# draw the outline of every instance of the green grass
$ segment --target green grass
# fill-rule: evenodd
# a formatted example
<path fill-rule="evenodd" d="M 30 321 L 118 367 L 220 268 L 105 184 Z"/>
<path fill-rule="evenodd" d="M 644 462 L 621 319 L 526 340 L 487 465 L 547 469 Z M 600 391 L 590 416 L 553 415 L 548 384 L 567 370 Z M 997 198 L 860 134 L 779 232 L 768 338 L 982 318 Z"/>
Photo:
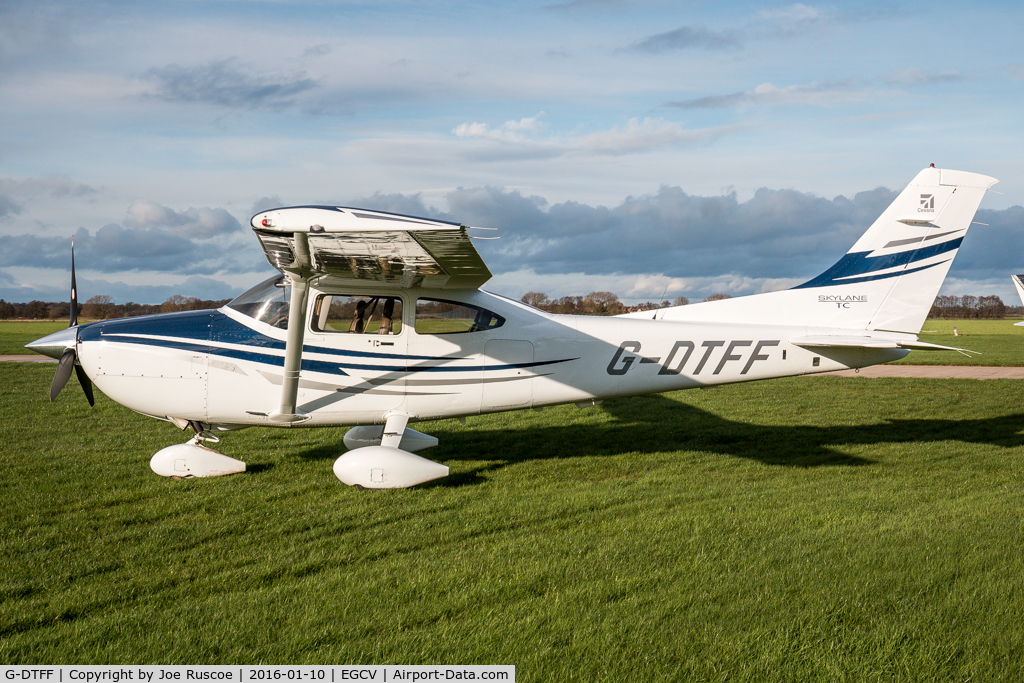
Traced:
<path fill-rule="evenodd" d="M 25 354 L 32 354 L 29 349 L 24 348 L 24 345 L 44 336 L 68 327 L 67 321 L 0 321 L 0 355 Z"/>
<path fill-rule="evenodd" d="M 923 341 L 981 352 L 968 357 L 953 351 L 913 351 L 905 358 L 896 362 L 900 364 L 929 365 L 959 365 L 1014 366 L 1024 365 L 1024 328 L 1013 325 L 1020 320 L 936 320 L 930 319 L 925 322 L 919 338 Z M 959 336 L 952 335 L 954 326 L 958 330 Z"/>
<path fill-rule="evenodd" d="M 451 467 L 449 478 L 409 490 L 366 492 L 343 486 L 330 471 L 344 430 L 249 430 L 227 435 L 219 449 L 249 462 L 248 474 L 206 480 L 172 481 L 150 473 L 147 459 L 160 448 L 188 438 L 169 425 L 138 416 L 100 396 L 93 410 L 71 384 L 52 406 L 46 396 L 53 366 L 0 364 L 2 439 L 0 591 L 0 663 L 515 663 L 518 680 L 883 681 L 1013 681 L 1024 675 L 1024 410 L 1024 382 L 801 378 L 611 401 L 593 409 L 554 408 L 419 425 L 442 443 L 424 454 Z"/>

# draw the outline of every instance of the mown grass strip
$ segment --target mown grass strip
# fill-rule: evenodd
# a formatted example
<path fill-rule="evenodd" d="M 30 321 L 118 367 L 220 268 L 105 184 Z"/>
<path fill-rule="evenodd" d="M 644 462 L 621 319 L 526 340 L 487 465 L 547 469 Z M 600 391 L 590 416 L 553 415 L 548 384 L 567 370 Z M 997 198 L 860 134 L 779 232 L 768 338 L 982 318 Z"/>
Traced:
<path fill-rule="evenodd" d="M 0 321 L 0 355 L 29 354 L 33 352 L 23 346 L 44 336 L 68 327 L 67 321 L 62 322 L 50 321 Z"/>

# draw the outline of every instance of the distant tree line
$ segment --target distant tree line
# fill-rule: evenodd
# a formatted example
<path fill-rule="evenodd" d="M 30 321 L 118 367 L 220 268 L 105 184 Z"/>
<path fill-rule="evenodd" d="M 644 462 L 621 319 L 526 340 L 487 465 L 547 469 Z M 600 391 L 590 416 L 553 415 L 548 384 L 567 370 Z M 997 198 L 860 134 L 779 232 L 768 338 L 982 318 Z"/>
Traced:
<path fill-rule="evenodd" d="M 231 299 L 217 300 L 201 300 L 197 298 L 174 295 L 161 304 L 142 304 L 131 302 L 123 304 L 115 304 L 109 295 L 98 295 L 89 299 L 83 304 L 79 304 L 78 317 L 88 320 L 95 320 L 126 317 L 176 311 L 213 309 L 225 305 Z M 26 303 L 10 303 L 0 298 L 0 319 L 57 320 L 67 320 L 70 316 L 70 302 L 54 302 L 33 301 Z"/>
<path fill-rule="evenodd" d="M 584 296 L 567 296 L 551 300 L 545 293 L 527 292 L 521 299 L 524 303 L 552 313 L 583 315 L 613 315 L 689 304 L 689 300 L 682 295 L 671 302 L 664 300 L 659 303 L 649 301 L 629 306 L 624 304 L 612 292 L 593 292 Z M 228 303 L 230 299 L 210 300 L 174 295 L 161 304 L 142 304 L 131 302 L 116 305 L 109 295 L 96 295 L 79 306 L 79 317 L 89 320 L 96 320 L 189 310 L 216 309 Z M 1006 306 L 997 295 L 976 297 L 971 295 L 957 296 L 943 295 L 936 297 L 929 314 L 929 318 L 948 319 L 997 319 L 1012 315 L 1024 315 L 1024 306 Z M 68 319 L 70 314 L 70 302 L 53 302 L 33 301 L 26 303 L 10 303 L 0 298 L 0 320 L 21 319 L 26 320 L 55 320 Z M 709 295 L 704 301 L 713 301 L 731 298 L 727 293 Z"/>
<path fill-rule="evenodd" d="M 689 299 L 683 296 L 678 297 L 673 301 L 664 300 L 659 303 L 649 301 L 629 306 L 623 304 L 616 295 L 610 292 L 593 292 L 585 296 L 567 296 L 550 300 L 546 294 L 537 292 L 528 292 L 520 299 L 525 303 L 548 312 L 560 314 L 589 315 L 612 315 L 685 305 L 689 304 Z M 727 294 L 713 294 L 704 300 L 711 301 L 732 298 Z"/>
<path fill-rule="evenodd" d="M 952 319 L 998 319 L 1019 312 L 1020 307 L 1008 307 L 1001 300 L 999 296 L 994 295 L 977 297 L 971 295 L 957 296 L 939 295 L 935 300 L 929 314 L 929 318 Z"/>

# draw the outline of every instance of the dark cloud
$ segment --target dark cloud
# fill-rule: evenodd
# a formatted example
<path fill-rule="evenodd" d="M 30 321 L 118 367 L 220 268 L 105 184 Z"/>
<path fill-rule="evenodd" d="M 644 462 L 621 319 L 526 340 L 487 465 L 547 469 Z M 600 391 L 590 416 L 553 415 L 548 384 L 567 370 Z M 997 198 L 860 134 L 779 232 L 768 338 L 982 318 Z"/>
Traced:
<path fill-rule="evenodd" d="M 897 194 L 883 189 L 858 194 L 852 201 L 842 196 L 829 200 L 796 191 L 761 189 L 747 202 L 739 202 L 734 194 L 709 197 L 692 196 L 677 187 L 663 187 L 656 195 L 628 199 L 615 208 L 589 206 L 573 202 L 558 203 L 546 209 L 534 199 L 490 189 L 457 190 L 447 197 L 453 214 L 461 221 L 476 225 L 501 228 L 501 240 L 479 244 L 494 272 L 530 267 L 538 273 L 635 274 L 658 273 L 674 277 L 710 276 L 734 273 L 757 278 L 811 277 L 839 258 Z"/>
<path fill-rule="evenodd" d="M 690 195 L 678 187 L 663 187 L 654 195 L 629 198 L 612 208 L 567 202 L 550 205 L 542 198 L 493 187 L 455 189 L 447 195 L 448 213 L 426 206 L 419 195 L 379 194 L 339 204 L 458 222 L 471 226 L 499 228 L 500 240 L 476 242 L 477 247 L 494 273 L 531 269 L 539 274 L 582 273 L 590 275 L 626 275 L 661 274 L 673 277 L 712 277 L 732 274 L 754 278 L 809 279 L 837 261 L 897 196 L 898 192 L 881 187 L 848 197 L 824 198 L 794 190 L 761 188 L 747 201 L 740 202 L 734 193 L 706 197 Z M 1016 207 L 1000 211 L 982 210 L 975 219 L 990 226 L 975 226 L 956 260 L 950 276 L 979 281 L 991 278 L 993 270 L 1024 273 L 1024 208 Z"/>
<path fill-rule="evenodd" d="M 741 44 L 737 34 L 732 31 L 715 32 L 699 26 L 685 26 L 674 30 L 650 36 L 639 41 L 629 46 L 627 50 L 658 54 L 669 51 L 690 49 L 719 50 L 734 49 L 739 48 Z"/>
<path fill-rule="evenodd" d="M 317 57 L 324 56 L 332 52 L 331 46 L 327 44 L 320 44 L 307 48 L 304 53 L 304 56 L 309 57 Z"/>
<path fill-rule="evenodd" d="M 241 109 L 279 109 L 295 105 L 297 96 L 316 88 L 318 84 L 316 80 L 297 75 L 288 76 L 282 75 L 255 74 L 251 68 L 241 66 L 235 57 L 203 65 L 190 67 L 174 64 L 149 70 L 144 77 L 156 83 L 156 89 L 152 96 L 169 102 L 201 103 Z"/>
<path fill-rule="evenodd" d="M 1015 206 L 1002 210 L 979 209 L 975 217 L 975 222 L 988 225 L 974 225 L 957 256 L 949 276 L 969 280 L 984 280 L 992 277 L 993 273 L 1000 273 L 1008 280 L 1010 274 L 1024 273 L 1024 207 Z"/>
<path fill-rule="evenodd" d="M 339 206 L 349 206 L 405 215 L 444 220 L 455 220 L 447 217 L 447 215 L 425 205 L 420 194 L 406 195 L 396 193 L 388 194 L 377 192 L 371 196 L 338 203 Z"/>
<path fill-rule="evenodd" d="M 107 295 L 112 297 L 115 303 L 133 302 L 147 304 L 162 303 L 175 294 L 205 300 L 218 300 L 232 298 L 241 293 L 245 288 L 234 287 L 222 281 L 208 277 L 192 276 L 177 284 L 165 285 L 134 285 L 119 281 L 83 278 L 79 275 L 77 282 L 81 302 L 97 295 Z M 3 277 L 3 271 L 0 271 L 0 299 L 15 302 L 27 302 L 33 300 L 52 302 L 67 301 L 69 297 L 70 274 L 48 287 L 32 288 L 16 285 L 12 279 Z M 256 275 L 252 284 L 256 283 L 260 276 Z"/>
<path fill-rule="evenodd" d="M 287 205 L 276 194 L 269 197 L 262 197 L 253 204 L 250 210 L 250 217 L 258 213 L 272 209 L 283 207 Z"/>
<path fill-rule="evenodd" d="M 743 91 L 722 95 L 708 96 L 686 100 L 666 102 L 663 106 L 684 109 L 711 109 L 737 107 L 742 105 L 754 103 L 755 100 L 751 92 L 741 92 Z"/>
<path fill-rule="evenodd" d="M 426 205 L 421 195 L 377 194 L 353 200 L 323 203 L 366 208 L 458 222 L 469 226 L 498 228 L 500 239 L 475 243 L 493 273 L 531 270 L 539 274 L 582 273 L 595 276 L 656 274 L 681 278 L 709 278 L 732 275 L 758 279 L 810 279 L 837 261 L 895 198 L 898 192 L 883 188 L 829 199 L 793 190 L 761 188 L 743 202 L 733 193 L 711 196 L 694 196 L 677 187 L 663 187 L 655 194 L 628 198 L 615 207 L 593 206 L 572 201 L 550 204 L 543 198 L 493 187 L 459 188 L 447 194 L 447 213 Z M 215 224 L 233 227 L 206 237 L 181 232 L 196 232 L 198 223 L 180 223 L 190 215 L 153 204 L 148 219 L 135 218 L 133 224 L 110 224 L 94 232 L 82 228 L 75 234 L 76 260 L 80 270 L 108 273 L 137 271 L 210 277 L 220 273 L 272 272 L 256 240 L 233 220 Z M 1017 206 L 1002 210 L 981 210 L 975 219 L 988 226 L 974 226 L 949 276 L 973 282 L 991 281 L 994 273 L 1024 272 L 1024 208 Z M 70 264 L 69 242 L 26 234 L 0 237 L 0 267 L 27 266 L 67 272 Z M 167 292 L 212 299 L 223 295 L 193 293 L 179 289 Z M 0 271 L 0 295 L 15 285 Z M 126 295 L 132 300 L 143 301 L 142 295 Z M 119 296 L 112 290 L 95 292 Z"/>
<path fill-rule="evenodd" d="M 8 177 L 0 177 L 0 218 L 10 215 L 21 214 L 24 204 L 40 198 L 58 198 L 71 197 L 77 199 L 87 198 L 98 193 L 95 188 L 72 180 L 66 176 L 58 175 L 51 175 L 37 178 L 30 178 L 20 179 Z"/>
<path fill-rule="evenodd" d="M 10 195 L 6 194 L 0 193 L 0 219 L 12 215 L 21 214 L 22 208 Z"/>
<path fill-rule="evenodd" d="M 76 259 L 79 268 L 108 273 L 136 271 L 209 275 L 223 272 L 246 273 L 262 267 L 265 257 L 254 240 L 235 237 L 199 241 L 178 235 L 174 229 L 161 226 L 145 228 L 108 224 L 94 233 L 80 227 L 74 236 Z M 20 266 L 61 270 L 68 270 L 70 266 L 70 241 L 61 240 L 29 234 L 0 236 L 0 267 Z"/>

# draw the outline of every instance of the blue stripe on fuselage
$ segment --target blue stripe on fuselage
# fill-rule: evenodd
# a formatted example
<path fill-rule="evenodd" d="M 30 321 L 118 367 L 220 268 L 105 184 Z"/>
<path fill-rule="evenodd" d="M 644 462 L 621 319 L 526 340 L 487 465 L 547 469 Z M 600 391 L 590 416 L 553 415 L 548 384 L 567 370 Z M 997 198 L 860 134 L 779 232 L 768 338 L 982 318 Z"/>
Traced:
<path fill-rule="evenodd" d="M 285 343 L 251 329 L 218 311 L 204 310 L 142 316 L 97 322 L 80 328 L 80 342 L 105 341 L 144 345 L 249 361 L 283 367 L 285 357 L 262 350 L 285 351 Z M 301 369 L 314 372 L 347 376 L 346 370 L 365 370 L 385 372 L 476 372 L 530 368 L 564 362 L 568 359 L 488 366 L 478 365 L 469 366 L 453 364 L 439 365 L 411 365 L 417 361 L 431 361 L 448 363 L 468 359 L 457 357 L 408 355 L 350 351 L 319 346 L 303 345 L 303 352 L 368 359 L 391 360 L 395 365 L 373 365 L 340 361 L 336 362 L 303 358 Z M 253 350 L 225 348 L 217 344 L 234 344 L 248 347 Z"/>
<path fill-rule="evenodd" d="M 201 310 L 142 316 L 97 322 L 81 328 L 80 337 L 81 341 L 98 341 L 101 336 L 122 335 L 148 335 L 192 340 L 196 344 L 213 343 L 236 344 L 257 348 L 284 351 L 286 346 L 285 342 L 263 334 L 238 322 L 218 311 L 212 310 Z M 355 351 L 306 344 L 302 352 L 370 359 L 374 358 L 407 361 L 454 360 L 450 357 L 395 354 Z"/>

